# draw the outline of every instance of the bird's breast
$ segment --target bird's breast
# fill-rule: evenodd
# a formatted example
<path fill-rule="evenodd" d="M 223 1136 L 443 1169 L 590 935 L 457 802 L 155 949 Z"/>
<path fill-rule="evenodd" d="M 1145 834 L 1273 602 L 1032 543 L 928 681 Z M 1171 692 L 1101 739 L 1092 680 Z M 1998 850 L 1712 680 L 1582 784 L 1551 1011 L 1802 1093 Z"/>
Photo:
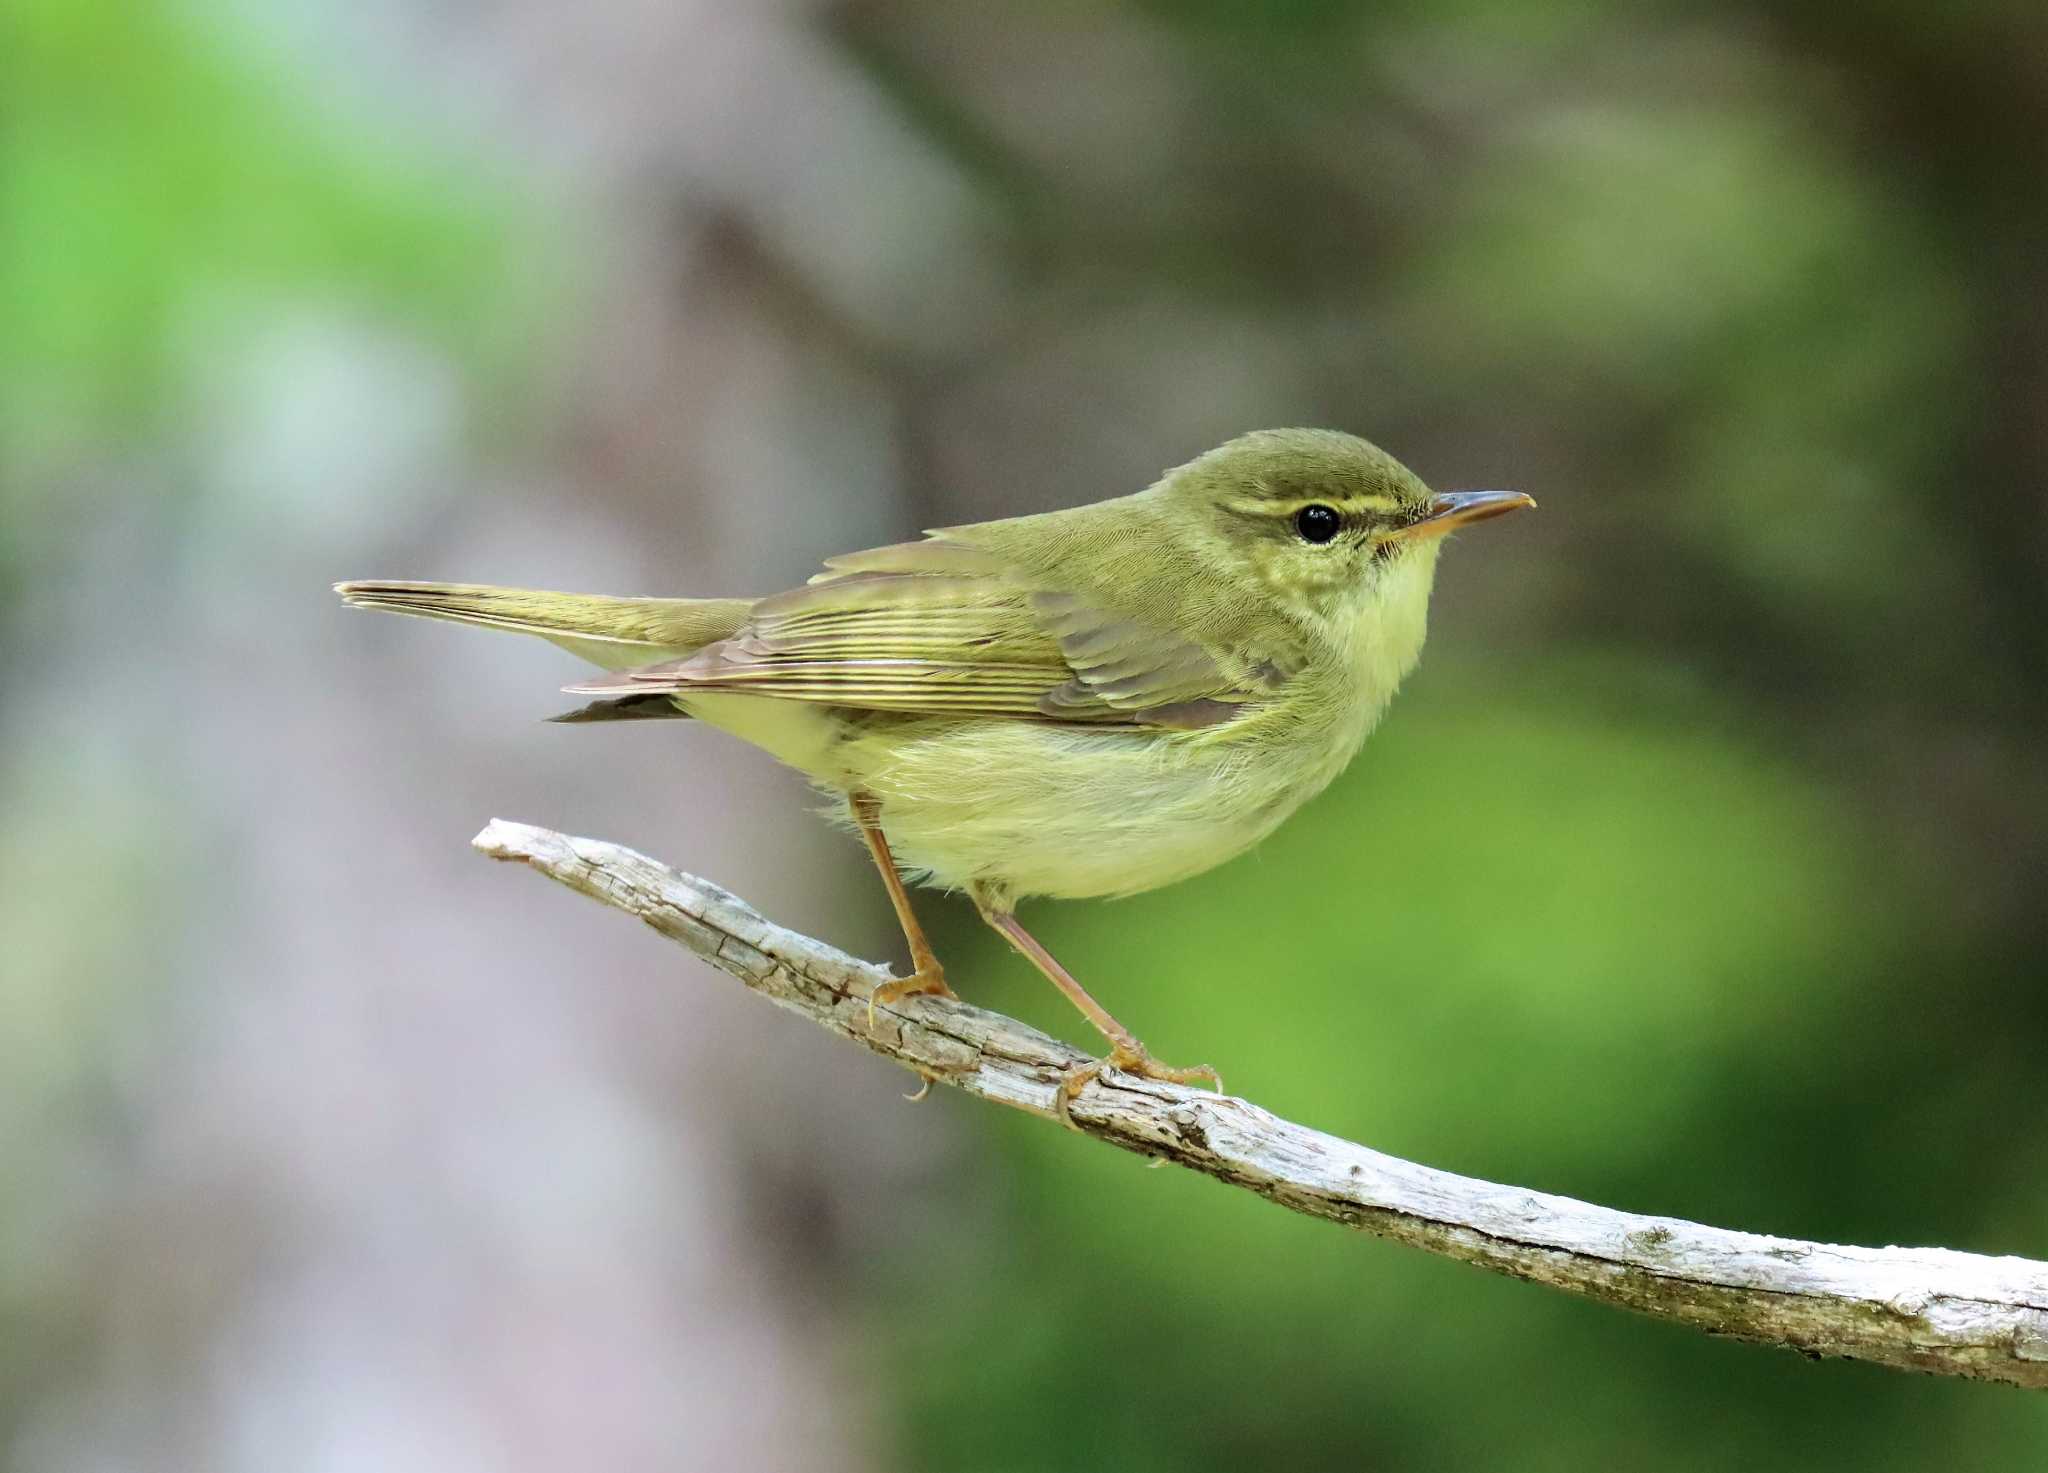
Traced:
<path fill-rule="evenodd" d="M 818 707 L 733 695 L 731 711 L 694 699 L 690 708 L 773 752 L 831 790 L 865 790 L 880 800 L 882 824 L 903 867 L 944 888 L 995 887 L 1014 896 L 1091 897 L 1138 893 L 1198 874 L 1248 850 L 1332 781 L 1357 753 L 1417 656 L 1423 639 L 1429 566 L 1418 558 L 1414 587 L 1383 589 L 1399 596 L 1334 623 L 1312 658 L 1273 693 L 1227 723 L 1195 730 L 1111 727 L 992 717 L 915 717 L 879 713 L 857 721 Z M 754 710 L 787 705 L 797 711 Z"/>
<path fill-rule="evenodd" d="M 1373 713 L 1291 692 L 1224 725 L 1193 732 L 1121 729 L 984 719 L 922 723 L 918 729 L 850 736 L 842 747 L 846 785 L 863 787 L 880 798 L 883 824 L 904 866 L 949 889 L 988 884 L 1016 896 L 1086 897 L 1138 893 L 1203 872 L 1252 847 L 1340 772 L 1368 731 Z"/>

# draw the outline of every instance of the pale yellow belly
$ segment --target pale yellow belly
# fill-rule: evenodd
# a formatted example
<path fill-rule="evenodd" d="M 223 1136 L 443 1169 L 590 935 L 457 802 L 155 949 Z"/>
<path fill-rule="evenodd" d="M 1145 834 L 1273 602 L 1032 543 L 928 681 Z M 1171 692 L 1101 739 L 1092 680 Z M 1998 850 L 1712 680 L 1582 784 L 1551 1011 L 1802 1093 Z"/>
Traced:
<path fill-rule="evenodd" d="M 1251 728 L 1194 732 L 1101 729 L 1001 720 L 924 720 L 848 729 L 822 708 L 752 697 L 690 698 L 693 714 L 756 743 L 832 790 L 864 789 L 880 801 L 883 826 L 903 867 L 946 889 L 987 888 L 1012 899 L 1036 895 L 1072 898 L 1137 893 L 1201 873 L 1256 844 L 1341 770 L 1364 736 L 1367 712 L 1311 726 L 1274 716 L 1248 718 Z"/>
<path fill-rule="evenodd" d="M 950 889 L 985 883 L 1013 897 L 1036 895 L 1075 897 L 1134 893 L 1167 884 L 1218 865 L 1259 841 L 1293 809 L 1290 795 L 1212 741 L 1200 746 L 1186 735 L 1154 732 L 1090 732 L 1052 725 L 991 722 L 955 727 L 881 754 L 865 772 L 864 785 L 881 799 L 885 826 L 902 860 Z"/>

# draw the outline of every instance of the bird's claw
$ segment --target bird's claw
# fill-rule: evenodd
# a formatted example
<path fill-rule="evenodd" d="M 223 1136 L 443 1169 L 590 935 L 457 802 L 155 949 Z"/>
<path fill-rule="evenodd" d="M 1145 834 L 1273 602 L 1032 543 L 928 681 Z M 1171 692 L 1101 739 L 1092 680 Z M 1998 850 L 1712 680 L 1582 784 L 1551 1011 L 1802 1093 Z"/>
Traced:
<path fill-rule="evenodd" d="M 1144 1078 L 1180 1084 L 1209 1083 L 1220 1095 L 1223 1086 L 1219 1073 L 1209 1064 L 1184 1067 L 1169 1066 L 1155 1059 L 1143 1047 L 1116 1044 L 1107 1058 L 1089 1060 L 1070 1068 L 1063 1074 L 1055 1099 L 1055 1114 L 1060 1121 L 1071 1129 L 1080 1130 L 1071 1114 L 1072 1102 L 1086 1085 L 1099 1077 L 1105 1068 L 1111 1068 Z"/>
<path fill-rule="evenodd" d="M 929 995 L 953 998 L 957 996 L 946 982 L 943 972 L 935 961 L 911 973 L 910 977 L 881 983 L 872 989 L 868 1003 L 868 1030 L 872 1035 L 876 1028 L 876 1013 L 878 1006 L 889 1006 L 909 996 Z"/>

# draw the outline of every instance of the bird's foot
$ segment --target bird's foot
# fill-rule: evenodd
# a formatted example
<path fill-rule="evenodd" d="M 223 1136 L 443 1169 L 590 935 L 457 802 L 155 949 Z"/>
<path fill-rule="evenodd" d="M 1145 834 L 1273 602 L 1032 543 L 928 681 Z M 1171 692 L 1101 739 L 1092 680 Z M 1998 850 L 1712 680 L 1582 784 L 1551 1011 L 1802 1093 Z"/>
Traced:
<path fill-rule="evenodd" d="M 868 1006 L 868 1027 L 871 1034 L 876 1028 L 876 1009 L 880 1006 L 889 1006 L 909 996 L 930 995 L 952 998 L 958 997 L 947 983 L 942 969 L 936 961 L 930 961 L 905 978 L 882 983 L 872 990 Z"/>
<path fill-rule="evenodd" d="M 1134 1043 L 1115 1043 L 1108 1058 L 1081 1063 L 1064 1072 L 1055 1100 L 1055 1112 L 1060 1121 L 1072 1129 L 1079 1129 L 1071 1115 L 1071 1105 L 1081 1089 L 1100 1076 L 1104 1069 L 1111 1068 L 1145 1078 L 1181 1084 L 1208 1083 L 1220 1094 L 1223 1090 L 1220 1074 L 1210 1065 L 1183 1067 L 1169 1066 L 1153 1058 L 1143 1045 Z"/>

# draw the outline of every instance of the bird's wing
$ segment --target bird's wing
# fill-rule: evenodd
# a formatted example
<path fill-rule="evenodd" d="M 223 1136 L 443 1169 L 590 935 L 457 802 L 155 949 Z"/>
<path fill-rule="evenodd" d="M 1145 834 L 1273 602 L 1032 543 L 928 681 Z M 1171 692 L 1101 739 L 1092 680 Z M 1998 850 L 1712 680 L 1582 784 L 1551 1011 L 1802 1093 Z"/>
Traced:
<path fill-rule="evenodd" d="M 992 553 L 939 538 L 836 557 L 807 586 L 760 601 L 738 631 L 691 656 L 568 688 L 573 693 L 618 697 L 641 693 L 735 692 L 869 710 L 938 715 L 987 715 L 1077 723 L 1201 727 L 1227 720 L 1265 692 L 1259 679 L 1231 671 L 1229 658 L 1165 630 L 1108 611 L 1075 593 L 1035 585 Z"/>

